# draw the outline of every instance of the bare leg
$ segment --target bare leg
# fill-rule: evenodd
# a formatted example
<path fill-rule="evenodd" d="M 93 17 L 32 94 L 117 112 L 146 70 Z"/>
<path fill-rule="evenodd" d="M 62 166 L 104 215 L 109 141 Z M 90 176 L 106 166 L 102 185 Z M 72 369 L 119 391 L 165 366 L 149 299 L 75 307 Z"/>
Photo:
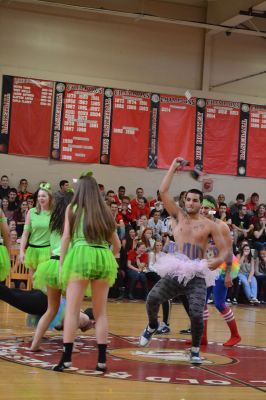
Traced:
<path fill-rule="evenodd" d="M 96 322 L 95 328 L 96 330 L 96 337 L 98 349 L 98 360 L 96 370 L 104 372 L 106 371 L 106 356 L 107 342 L 108 330 L 107 311 L 107 307 L 106 307 L 109 288 L 108 282 L 104 280 L 96 280 L 92 282 L 92 299 L 93 311 Z"/>
<path fill-rule="evenodd" d="M 96 337 L 97 343 L 107 343 L 108 328 L 106 304 L 107 304 L 107 300 L 109 288 L 108 282 L 104 280 L 96 280 L 92 282 L 92 300 L 93 312 L 95 319 L 96 323 L 95 327 L 96 331 Z"/>
<path fill-rule="evenodd" d="M 59 307 L 60 303 L 61 291 L 57 289 L 54 289 L 50 287 L 47 287 L 48 301 L 48 308 L 44 315 L 40 319 L 36 329 L 34 337 L 32 342 L 31 349 L 32 351 L 36 351 L 40 349 L 39 348 L 40 342 L 44 334 L 48 328 L 51 322 L 54 318 L 55 317 Z"/>
<path fill-rule="evenodd" d="M 79 280 L 70 282 L 67 288 L 66 299 L 66 304 L 64 324 L 64 343 L 69 343 L 74 342 L 75 336 L 75 332 L 78 327 L 79 323 L 80 311 L 82 301 L 84 297 L 85 290 L 88 284 L 88 280 Z"/>
<path fill-rule="evenodd" d="M 75 336 L 75 332 L 78 327 L 79 323 L 80 311 L 80 307 L 84 296 L 85 290 L 89 282 L 88 280 L 75 280 L 77 281 L 72 281 L 68 284 L 66 296 L 66 306 L 64 324 L 64 336 L 63 334 L 64 349 L 63 354 L 59 363 L 52 369 L 59 372 L 63 372 L 65 368 L 69 368 L 71 365 L 71 358 L 73 349 L 73 345 Z"/>

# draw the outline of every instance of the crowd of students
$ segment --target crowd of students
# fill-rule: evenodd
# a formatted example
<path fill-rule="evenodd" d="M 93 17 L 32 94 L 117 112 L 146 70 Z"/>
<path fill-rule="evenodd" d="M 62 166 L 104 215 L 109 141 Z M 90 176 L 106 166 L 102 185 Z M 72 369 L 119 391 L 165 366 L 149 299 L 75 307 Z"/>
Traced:
<path fill-rule="evenodd" d="M 100 195 L 110 209 L 115 221 L 117 233 L 121 242 L 121 248 L 119 262 L 119 271 L 116 286 L 119 291 L 118 300 L 128 297 L 131 301 L 138 295 L 146 298 L 150 288 L 159 278 L 153 269 L 153 265 L 161 252 L 175 253 L 175 245 L 171 229 L 171 219 L 164 207 L 158 190 L 156 197 L 149 200 L 145 197 L 144 188 L 138 187 L 134 197 L 127 195 L 125 186 L 120 186 L 117 191 L 111 190 L 106 191 L 103 185 L 99 184 Z M 225 222 L 231 230 L 233 241 L 234 254 L 238 255 L 240 263 L 240 271 L 237 278 L 233 280 L 234 286 L 229 290 L 227 301 L 236 304 L 244 297 L 239 295 L 242 286 L 246 299 L 253 304 L 264 303 L 266 299 L 266 208 L 265 203 L 260 203 L 259 194 L 253 192 L 247 201 L 244 193 L 238 193 L 234 202 L 226 202 L 225 196 L 221 193 L 217 198 L 217 205 L 215 217 Z M 11 248 L 22 248 L 24 252 L 27 241 L 23 242 L 22 236 L 27 213 L 36 203 L 37 193 L 28 192 L 28 181 L 24 178 L 19 181 L 18 189 L 10 187 L 8 176 L 2 175 L 0 185 L 0 195 L 1 207 L 8 223 L 10 244 Z M 59 190 L 53 193 L 53 199 L 57 201 L 63 198 L 68 192 L 70 185 L 67 180 L 61 180 L 59 184 Z M 182 208 L 186 192 L 182 191 L 176 199 Z"/>

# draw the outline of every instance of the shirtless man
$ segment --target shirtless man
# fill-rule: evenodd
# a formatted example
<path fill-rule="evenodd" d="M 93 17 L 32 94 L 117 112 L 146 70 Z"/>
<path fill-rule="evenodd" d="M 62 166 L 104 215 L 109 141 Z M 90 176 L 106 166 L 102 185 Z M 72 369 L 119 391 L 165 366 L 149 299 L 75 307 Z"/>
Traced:
<path fill-rule="evenodd" d="M 201 204 L 203 199 L 202 192 L 196 189 L 188 190 L 185 202 L 185 210 L 181 209 L 169 195 L 169 189 L 175 172 L 182 169 L 182 158 L 178 156 L 172 163 L 159 188 L 162 200 L 167 211 L 178 222 L 174 228 L 173 232 L 178 252 L 183 253 L 191 259 L 203 259 L 206 251 L 209 236 L 211 235 L 214 239 L 219 252 L 217 256 L 208 260 L 208 265 L 209 269 L 213 270 L 219 267 L 226 257 L 227 253 L 225 244 L 222 236 L 219 231 L 218 226 L 213 222 L 200 215 Z M 190 358 L 192 363 L 201 363 L 202 360 L 199 354 L 200 343 L 203 330 L 203 313 L 206 296 L 206 286 L 205 279 L 199 277 L 195 277 L 188 282 L 186 286 L 181 282 L 180 284 L 177 278 L 173 278 L 167 275 L 158 282 L 149 293 L 147 298 L 146 305 L 149 322 L 140 339 L 140 346 L 144 346 L 148 345 L 153 335 L 156 331 L 159 325 L 158 320 L 158 312 L 160 304 L 179 295 L 185 295 L 188 299 L 191 324 L 192 338 L 192 345 Z"/>
<path fill-rule="evenodd" d="M 233 312 L 226 304 L 227 288 L 232 286 L 232 273 L 237 273 L 237 271 L 232 271 L 232 262 L 233 258 L 232 243 L 232 238 L 229 227 L 226 223 L 214 217 L 213 213 L 216 207 L 215 199 L 211 195 L 206 195 L 203 200 L 203 204 L 201 210 L 201 214 L 216 223 L 224 239 L 228 252 L 226 260 L 226 268 L 222 270 L 221 274 L 215 283 L 213 289 L 214 305 L 221 314 L 228 326 L 230 330 L 231 335 L 230 339 L 223 344 L 225 346 L 233 346 L 240 342 L 241 338 L 239 334 Z M 208 311 L 207 301 L 210 293 L 208 293 L 203 317 L 204 321 L 204 328 L 201 343 L 203 345 L 208 345 L 207 334 L 207 323 L 209 314 Z M 215 242 L 211 237 L 209 240 L 207 251 L 208 257 L 216 257 L 218 251 Z"/>

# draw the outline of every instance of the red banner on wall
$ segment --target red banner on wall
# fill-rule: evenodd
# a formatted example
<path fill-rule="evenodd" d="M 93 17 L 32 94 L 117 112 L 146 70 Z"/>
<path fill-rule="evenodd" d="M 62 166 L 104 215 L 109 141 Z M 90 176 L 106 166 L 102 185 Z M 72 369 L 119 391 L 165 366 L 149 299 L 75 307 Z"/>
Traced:
<path fill-rule="evenodd" d="M 266 178 L 265 148 L 266 142 L 266 106 L 252 105 L 250 107 L 249 129 L 248 134 L 248 144 L 247 167 L 247 171 L 246 175 L 251 177 Z"/>
<path fill-rule="evenodd" d="M 10 126 L 10 135 L 9 140 L 8 153 L 11 154 L 40 157 L 48 157 L 50 140 L 52 106 L 53 92 L 53 82 L 27 78 L 13 77 L 12 98 Z"/>
<path fill-rule="evenodd" d="M 150 93 L 130 91 L 126 90 L 114 90 L 113 101 L 112 124 L 111 150 L 110 155 L 110 165 L 133 167 L 141 167 L 146 168 L 148 164 L 149 129 L 151 102 L 151 97 Z"/>
<path fill-rule="evenodd" d="M 188 100 L 184 97 L 165 95 L 160 95 L 160 102 L 159 124 L 158 139 L 158 162 L 157 164 L 158 168 L 168 168 L 174 158 L 179 155 L 190 161 L 190 170 L 194 163 L 194 143 L 195 121 L 196 108 L 195 107 L 195 98 Z"/>
<path fill-rule="evenodd" d="M 76 84 L 67 84 L 57 81 L 56 85 L 55 108 L 53 122 L 53 128 L 51 152 L 51 158 L 58 159 L 65 161 L 92 163 L 98 163 L 100 155 L 101 133 L 102 129 L 103 99 L 103 88 Z"/>
<path fill-rule="evenodd" d="M 211 173 L 237 175 L 238 150 L 239 135 L 240 113 L 240 103 L 218 100 L 206 100 L 205 117 L 204 146 L 203 167 L 204 171 Z"/>

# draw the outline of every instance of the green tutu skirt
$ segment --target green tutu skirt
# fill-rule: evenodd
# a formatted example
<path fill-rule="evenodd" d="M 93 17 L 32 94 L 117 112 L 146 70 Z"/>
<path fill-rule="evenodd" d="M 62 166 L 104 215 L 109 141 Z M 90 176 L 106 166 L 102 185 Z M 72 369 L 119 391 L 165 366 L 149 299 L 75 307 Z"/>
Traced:
<path fill-rule="evenodd" d="M 33 277 L 33 287 L 34 289 L 38 289 L 44 292 L 46 292 L 46 287 L 48 286 L 52 288 L 61 290 L 62 289 L 61 284 L 61 280 L 59 272 L 59 260 L 53 259 L 49 259 L 49 260 L 39 264 L 37 269 Z"/>
<path fill-rule="evenodd" d="M 47 286 L 52 287 L 50 288 L 61 290 L 62 294 L 65 294 L 67 288 L 62 286 L 62 279 L 61 272 L 59 267 L 60 263 L 59 260 L 53 259 L 49 259 L 49 260 L 38 265 L 37 269 L 33 276 L 33 288 L 40 290 L 46 294 L 47 292 Z M 85 296 L 90 297 L 91 295 L 91 287 L 89 284 L 85 292 Z"/>
<path fill-rule="evenodd" d="M 10 272 L 10 259 L 7 248 L 3 245 L 0 245 L 0 281 L 4 281 L 6 279 Z"/>
<path fill-rule="evenodd" d="M 98 248 L 87 245 L 73 246 L 66 255 L 62 270 L 62 282 L 63 288 L 66 288 L 70 281 L 79 280 L 106 280 L 111 287 L 116 279 L 118 266 L 112 252 L 107 248 Z"/>
<path fill-rule="evenodd" d="M 50 259 L 51 254 L 51 250 L 50 246 L 48 247 L 38 248 L 32 247 L 28 247 L 26 251 L 25 258 L 25 267 L 28 268 L 32 268 L 36 270 L 39 264 L 44 262 Z"/>

